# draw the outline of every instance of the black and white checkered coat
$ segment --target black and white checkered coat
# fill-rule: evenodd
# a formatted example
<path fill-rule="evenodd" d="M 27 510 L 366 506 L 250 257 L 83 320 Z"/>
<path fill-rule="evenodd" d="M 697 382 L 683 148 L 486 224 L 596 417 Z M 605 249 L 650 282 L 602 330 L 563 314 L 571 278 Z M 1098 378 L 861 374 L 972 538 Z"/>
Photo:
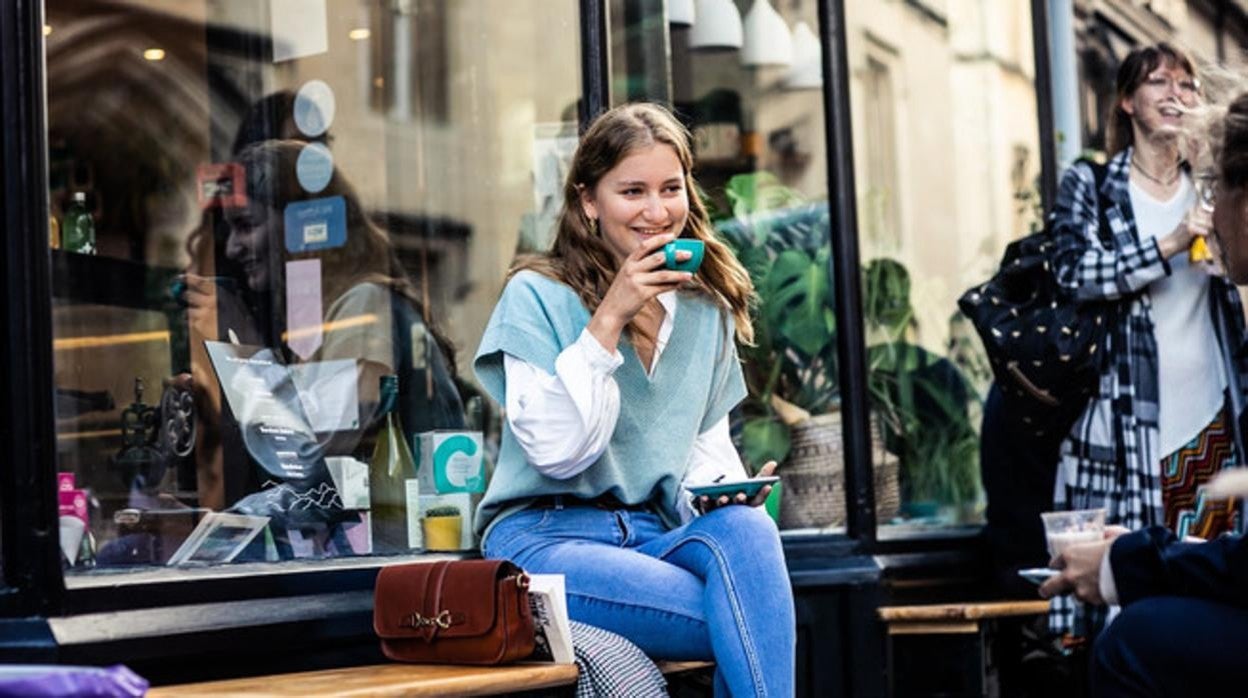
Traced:
<path fill-rule="evenodd" d="M 1058 249 L 1054 267 L 1059 283 L 1081 299 L 1119 300 L 1119 315 L 1104 347 L 1109 354 L 1098 391 L 1062 444 L 1055 489 L 1055 508 L 1079 509 L 1106 506 L 1108 522 L 1134 529 L 1164 522 L 1159 463 L 1164 454 L 1159 453 L 1158 354 L 1148 285 L 1170 274 L 1170 265 L 1161 255 L 1156 239 L 1140 242 L 1129 195 L 1130 148 L 1111 158 L 1103 184 L 1105 199 L 1113 203 L 1105 215 L 1113 237 L 1108 247 L 1100 238 L 1094 174 L 1086 163 L 1077 163 L 1064 174 L 1049 224 Z M 1211 277 L 1211 303 L 1223 303 L 1237 352 L 1244 339 L 1243 313 L 1236 288 L 1224 279 Z M 1085 634 L 1097 627 L 1099 620 L 1074 609 L 1070 597 L 1055 599 L 1050 619 L 1052 629 Z M 1240 385 L 1248 385 L 1248 363 L 1239 359 Z"/>

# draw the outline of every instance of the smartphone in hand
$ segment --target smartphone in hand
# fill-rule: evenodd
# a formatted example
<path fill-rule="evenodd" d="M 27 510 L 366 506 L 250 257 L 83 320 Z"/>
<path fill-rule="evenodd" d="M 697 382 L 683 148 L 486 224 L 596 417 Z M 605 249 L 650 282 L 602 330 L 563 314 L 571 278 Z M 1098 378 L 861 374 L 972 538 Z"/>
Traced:
<path fill-rule="evenodd" d="M 708 497 L 712 499 L 716 499 L 722 496 L 734 497 L 740 493 L 744 493 L 748 499 L 754 498 L 766 485 L 778 483 L 780 478 L 776 476 L 764 476 L 741 480 L 723 481 L 705 485 L 688 487 L 688 490 L 696 497 Z"/>

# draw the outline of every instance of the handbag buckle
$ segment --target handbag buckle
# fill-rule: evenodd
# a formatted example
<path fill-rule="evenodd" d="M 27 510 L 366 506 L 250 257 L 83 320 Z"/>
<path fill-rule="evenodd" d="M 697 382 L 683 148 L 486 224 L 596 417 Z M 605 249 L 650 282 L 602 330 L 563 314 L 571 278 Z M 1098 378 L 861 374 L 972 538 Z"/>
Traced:
<path fill-rule="evenodd" d="M 452 623 L 450 610 L 443 610 L 435 616 L 425 616 L 416 611 L 411 612 L 403 616 L 399 624 L 400 628 L 420 629 L 435 626 L 442 629 L 446 629 L 450 627 Z"/>

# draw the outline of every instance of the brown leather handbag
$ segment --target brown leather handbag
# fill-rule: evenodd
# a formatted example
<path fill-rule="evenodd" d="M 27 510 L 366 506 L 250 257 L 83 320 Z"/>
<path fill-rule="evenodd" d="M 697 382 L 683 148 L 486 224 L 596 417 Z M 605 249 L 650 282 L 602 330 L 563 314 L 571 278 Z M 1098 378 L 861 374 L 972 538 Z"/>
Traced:
<path fill-rule="evenodd" d="M 464 560 L 400 564 L 383 567 L 376 580 L 374 600 L 374 630 L 380 639 L 383 652 L 390 659 L 403 662 L 490 665 L 514 661 L 531 655 L 534 649 L 535 629 L 528 598 L 529 578 L 521 569 L 506 560 Z"/>

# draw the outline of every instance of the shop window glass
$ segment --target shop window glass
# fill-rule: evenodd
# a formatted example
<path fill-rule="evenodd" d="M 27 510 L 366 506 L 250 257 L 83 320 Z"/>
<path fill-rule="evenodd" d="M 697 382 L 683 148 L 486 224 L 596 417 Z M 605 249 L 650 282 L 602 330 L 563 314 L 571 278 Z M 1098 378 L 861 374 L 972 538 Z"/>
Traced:
<path fill-rule="evenodd" d="M 576 0 L 110 0 L 46 0 L 45 25 L 58 480 L 62 546 L 71 586 L 105 568 L 277 561 L 472 548 L 471 516 L 496 448 L 499 416 L 476 386 L 469 362 L 515 253 L 545 247 L 560 190 L 562 154 L 575 139 L 580 79 Z M 420 472 L 401 464 L 404 446 Z"/>
<path fill-rule="evenodd" d="M 1005 244 L 1038 226 L 1038 135 L 1029 8 L 1026 3 L 890 2 L 847 0 L 846 28 L 859 219 L 858 239 L 863 268 L 863 313 L 866 326 L 870 400 L 887 451 L 899 459 L 901 504 L 892 517 L 881 517 L 881 538 L 933 528 L 981 523 L 984 506 L 979 464 L 980 405 L 992 377 L 973 329 L 957 311 L 956 300 L 962 291 L 992 274 Z"/>
<path fill-rule="evenodd" d="M 748 268 L 762 300 L 754 317 L 757 345 L 740 347 L 750 395 L 733 414 L 733 438 L 751 471 L 774 458 L 783 484 L 773 510 L 782 528 L 789 531 L 845 531 L 846 505 L 833 283 L 830 276 L 831 226 L 828 204 L 827 157 L 818 3 L 813 0 L 759 0 L 647 3 L 612 1 L 612 102 L 648 99 L 670 103 L 691 131 L 695 148 L 695 175 L 718 231 Z M 898 463 L 876 438 L 880 517 L 890 521 L 898 503 Z M 684 10 L 696 5 L 692 25 Z"/>

